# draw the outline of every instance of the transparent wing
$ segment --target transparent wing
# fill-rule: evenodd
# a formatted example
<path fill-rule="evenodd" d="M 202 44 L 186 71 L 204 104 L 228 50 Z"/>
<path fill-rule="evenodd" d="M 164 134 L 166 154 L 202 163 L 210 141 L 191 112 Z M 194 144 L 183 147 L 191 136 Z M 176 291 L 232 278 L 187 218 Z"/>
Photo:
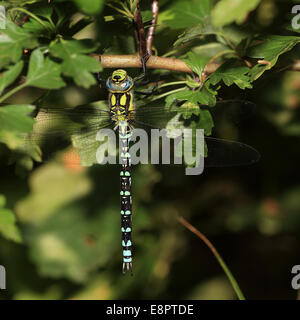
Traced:
<path fill-rule="evenodd" d="M 253 164 L 259 161 L 260 155 L 258 151 L 252 147 L 246 144 L 239 142 L 222 139 L 218 139 L 211 137 L 206 137 L 205 142 L 207 146 L 207 156 L 204 160 L 205 167 L 226 167 L 248 165 Z"/>
<path fill-rule="evenodd" d="M 154 127 L 157 126 L 161 128 L 175 115 L 179 112 L 180 113 L 187 118 L 192 115 L 199 115 L 199 111 L 208 111 L 212 117 L 216 128 L 222 126 L 225 122 L 229 122 L 233 125 L 237 127 L 250 117 L 253 116 L 256 110 L 256 105 L 250 101 L 244 100 L 219 100 L 213 108 L 206 105 L 191 105 L 173 106 L 167 107 L 163 105 L 158 105 L 152 102 L 145 104 L 141 102 L 137 105 L 136 118 L 138 122 L 147 124 Z"/>
<path fill-rule="evenodd" d="M 99 101 L 97 102 L 72 108 L 50 107 L 43 107 L 38 109 L 35 115 L 36 123 L 34 130 L 31 136 L 32 139 L 41 137 L 50 138 L 54 135 L 58 136 L 60 135 L 64 136 L 79 133 L 83 131 L 87 132 L 96 130 L 97 127 L 101 128 L 105 124 L 110 121 L 108 105 L 103 101 Z"/>
<path fill-rule="evenodd" d="M 78 149 L 78 153 L 80 157 L 80 161 L 82 165 L 89 166 L 96 162 L 96 151 L 100 144 L 96 137 L 99 130 L 113 125 L 109 115 L 109 110 L 105 101 L 100 101 L 87 105 L 80 106 L 73 108 L 56 108 L 52 107 L 46 108 L 39 108 L 35 118 L 36 122 L 32 134 L 24 136 L 24 144 L 20 146 L 20 150 L 26 151 L 37 145 L 41 148 L 42 157 L 42 161 L 46 161 L 54 157 L 63 150 L 64 150 L 72 144 Z M 73 155 L 68 162 L 78 162 L 78 156 Z"/>
<path fill-rule="evenodd" d="M 78 152 L 81 164 L 87 166 L 97 163 L 96 156 L 97 151 L 102 142 L 97 139 L 97 134 L 101 128 L 113 128 L 113 123 L 109 116 L 109 110 L 106 101 L 99 101 L 91 104 L 68 109 L 60 108 L 40 108 L 36 118 L 37 121 L 34 130 L 31 135 L 25 137 L 25 148 L 32 148 L 32 144 L 38 144 L 43 149 L 43 160 L 50 159 L 55 152 L 63 150 L 72 143 Z M 237 125 L 255 111 L 255 105 L 247 101 L 235 100 L 218 102 L 216 106 L 212 108 L 205 106 L 200 106 L 201 113 L 198 106 L 184 110 L 180 109 L 182 107 L 173 107 L 167 108 L 164 106 L 152 105 L 138 105 L 135 115 L 134 126 L 138 128 L 168 128 L 182 128 L 203 129 L 207 132 L 207 125 L 211 120 L 211 113 L 217 128 L 223 121 L 228 121 Z M 205 162 L 205 166 L 222 166 L 243 165 L 252 163 L 258 161 L 259 157 L 259 153 L 251 147 L 242 143 L 233 141 L 225 140 L 209 137 L 205 137 L 206 146 L 208 150 Z M 78 157 L 72 155 L 70 162 L 78 163 Z M 191 147 L 195 149 L 195 143 Z"/>
<path fill-rule="evenodd" d="M 238 100 L 219 101 L 216 107 L 188 105 L 177 107 L 172 107 L 168 108 L 160 106 L 140 106 L 137 110 L 135 120 L 135 127 L 165 128 L 170 131 L 178 129 L 180 130 L 189 129 L 193 131 L 197 129 L 202 129 L 205 134 L 210 133 L 212 124 L 214 123 L 214 127 L 219 129 L 229 124 L 236 127 L 254 113 L 256 105 L 248 101 Z M 246 165 L 254 163 L 258 161 L 260 157 L 259 152 L 249 145 L 235 141 L 211 137 L 205 135 L 203 141 L 195 141 L 195 137 L 185 150 L 191 154 L 195 154 L 197 148 L 197 144 L 203 143 L 203 150 L 201 154 L 206 156 L 204 162 L 206 167 L 217 167 Z"/>

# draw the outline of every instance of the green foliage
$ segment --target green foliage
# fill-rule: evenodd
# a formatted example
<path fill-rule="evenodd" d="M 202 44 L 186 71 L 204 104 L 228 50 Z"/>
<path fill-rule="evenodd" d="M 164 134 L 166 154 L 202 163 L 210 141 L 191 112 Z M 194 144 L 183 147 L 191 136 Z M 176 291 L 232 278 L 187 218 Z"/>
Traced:
<path fill-rule="evenodd" d="M 21 57 L 24 49 L 31 49 L 36 47 L 38 43 L 36 38 L 33 35 L 22 28 L 18 27 L 14 22 L 8 21 L 6 23 L 6 29 L 0 31 L 5 34 L 0 37 L 0 67 L 4 66 L 11 62 L 16 63 Z"/>
<path fill-rule="evenodd" d="M 71 41 L 62 41 L 59 43 L 55 43 L 50 49 L 51 54 L 55 57 L 61 58 L 63 61 L 62 66 L 63 74 L 72 77 L 77 85 L 88 88 L 92 85 L 96 84 L 95 78 L 90 72 L 98 72 L 102 70 L 102 69 L 98 62 L 94 58 L 84 55 L 87 53 L 93 52 L 96 48 L 92 46 L 88 46 L 87 42 L 81 41 L 77 41 L 73 40 Z"/>
<path fill-rule="evenodd" d="M 198 75 L 201 80 L 202 76 L 204 69 L 206 65 L 209 61 L 209 58 L 204 56 L 197 55 L 192 52 L 189 52 L 188 54 L 188 58 L 185 62 L 191 69 L 194 72 Z"/>
<path fill-rule="evenodd" d="M 92 14 L 90 15 L 96 14 L 100 12 L 103 6 L 104 0 L 74 0 L 74 1 L 78 6 L 81 11 L 87 14 Z"/>
<path fill-rule="evenodd" d="M 243 67 L 242 66 L 234 67 L 234 66 L 233 62 L 229 60 L 221 66 L 212 74 L 210 78 L 210 82 L 214 85 L 215 85 L 221 81 L 223 81 L 227 86 L 231 86 L 233 83 L 237 85 L 240 89 L 251 88 L 253 87 L 250 83 L 250 78 L 248 74 L 250 70 L 247 66 Z"/>
<path fill-rule="evenodd" d="M 245 1 L 241 0 L 220 0 L 212 10 L 212 20 L 215 25 L 220 27 L 233 22 L 242 23 L 245 19 L 249 12 L 255 9 L 260 2 L 260 0 L 249 0 Z"/>
<path fill-rule="evenodd" d="M 176 29 L 180 29 L 190 27 L 198 23 L 202 23 L 204 19 L 208 18 L 210 11 L 210 0 L 196 1 L 198 0 L 191 0 L 187 2 L 182 1 L 178 0 L 172 4 L 171 8 L 165 12 L 162 16 L 162 22 L 171 28 Z"/>
<path fill-rule="evenodd" d="M 297 45 L 300 41 L 300 37 L 288 36 L 278 36 L 270 35 L 260 39 L 262 43 L 253 46 L 248 49 L 247 54 L 249 57 L 266 60 L 269 63 L 266 65 L 261 65 L 257 64 L 249 72 L 251 76 L 252 80 L 255 80 L 263 74 L 267 70 L 271 69 L 277 62 L 279 56 L 289 51 Z"/>
<path fill-rule="evenodd" d="M 16 220 L 15 215 L 13 211 L 5 208 L 6 201 L 4 196 L 0 193 L 0 235 L 9 240 L 19 243 L 23 242 L 22 241 L 21 233 L 19 229 L 16 224 Z"/>
<path fill-rule="evenodd" d="M 34 110 L 34 106 L 30 105 L 9 105 L 7 106 L 2 106 L 0 109 L 0 141 L 6 144 L 13 149 L 17 147 L 18 145 L 22 143 L 23 139 L 22 134 L 29 133 L 33 129 L 34 119 L 30 118 L 30 113 Z"/>
<path fill-rule="evenodd" d="M 7 71 L 3 72 L 2 76 L 0 78 L 0 95 L 1 95 L 6 87 L 13 83 L 20 74 L 23 68 L 24 63 L 22 62 L 24 61 L 20 61 L 14 65 L 6 67 Z"/>
<path fill-rule="evenodd" d="M 190 102 L 186 102 L 179 108 L 178 109 L 179 115 L 182 115 L 185 120 L 190 119 L 194 115 L 199 116 L 199 121 L 196 121 L 192 120 L 190 127 L 194 129 L 203 129 L 206 136 L 207 135 L 211 135 L 213 126 L 214 126 L 213 120 L 211 115 L 209 111 L 208 110 L 204 110 L 198 107 L 198 105 Z M 177 122 L 177 128 L 180 127 L 181 123 L 178 119 Z M 174 126 L 175 121 L 173 119 L 172 123 Z"/>
<path fill-rule="evenodd" d="M 76 198 L 85 196 L 91 190 L 91 183 L 85 172 L 66 172 L 63 167 L 58 164 L 48 164 L 36 172 L 30 181 L 31 190 L 31 194 L 20 202 L 17 208 L 18 214 L 22 222 L 32 225 L 30 240 L 31 245 L 30 254 L 37 265 L 41 273 L 48 276 L 57 277 L 66 277 L 78 282 L 82 282 L 86 280 L 90 272 L 94 270 L 97 266 L 105 265 L 110 257 L 108 252 L 105 254 L 100 254 L 96 260 L 97 252 L 101 251 L 105 241 L 108 245 L 113 242 L 113 238 L 118 236 L 118 228 L 115 228 L 115 232 L 110 234 L 105 234 L 105 237 L 99 237 L 97 225 L 107 229 L 111 225 L 117 224 L 118 216 L 110 209 L 99 218 L 92 218 L 86 223 L 86 216 L 80 208 L 80 203 L 76 204 L 72 203 Z M 39 207 L 42 202 L 46 203 L 50 197 L 52 199 L 51 206 L 46 206 L 42 208 L 37 212 L 35 208 Z M 55 253 L 50 248 L 54 246 L 56 247 Z M 60 181 L 60 185 L 58 189 L 58 181 Z M 64 188 L 65 192 L 61 192 Z"/>
<path fill-rule="evenodd" d="M 199 24 L 196 25 L 180 34 L 177 40 L 175 41 L 174 46 L 182 45 L 187 42 L 194 40 L 195 38 L 199 38 L 212 34 L 216 34 L 218 33 L 218 29 L 213 26 L 210 22 L 209 22 L 204 21 Z"/>
<path fill-rule="evenodd" d="M 214 106 L 216 102 L 216 92 L 212 91 L 205 86 L 200 90 L 196 91 L 192 91 L 187 88 L 185 90 L 174 93 L 170 95 L 166 98 L 166 106 L 170 106 L 171 105 L 176 101 L 188 101 L 197 106 L 198 106 L 198 103 L 211 106 Z"/>
<path fill-rule="evenodd" d="M 38 48 L 32 54 L 30 59 L 29 64 L 28 72 L 26 80 L 25 85 L 32 86 L 45 89 L 58 89 L 65 86 L 65 82 L 61 79 L 61 65 L 54 62 L 48 58 L 45 59 L 42 53 Z"/>

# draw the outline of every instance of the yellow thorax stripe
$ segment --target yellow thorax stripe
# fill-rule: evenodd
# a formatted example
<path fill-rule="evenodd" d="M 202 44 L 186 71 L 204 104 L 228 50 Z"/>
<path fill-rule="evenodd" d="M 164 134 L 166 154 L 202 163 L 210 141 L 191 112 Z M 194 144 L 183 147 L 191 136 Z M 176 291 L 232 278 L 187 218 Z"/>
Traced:
<path fill-rule="evenodd" d="M 125 106 L 126 105 L 126 101 L 127 99 L 126 94 L 123 94 L 120 98 L 120 104 L 121 106 Z"/>

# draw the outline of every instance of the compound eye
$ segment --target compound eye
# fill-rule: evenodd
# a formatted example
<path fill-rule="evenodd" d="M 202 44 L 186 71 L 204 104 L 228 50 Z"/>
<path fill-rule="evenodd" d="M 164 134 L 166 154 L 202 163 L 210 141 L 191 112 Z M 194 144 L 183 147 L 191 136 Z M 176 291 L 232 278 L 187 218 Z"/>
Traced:
<path fill-rule="evenodd" d="M 131 83 L 128 79 L 125 84 L 124 82 L 124 86 L 127 90 L 131 85 Z"/>
<path fill-rule="evenodd" d="M 106 84 L 107 88 L 112 90 L 113 89 L 113 85 L 110 80 L 111 79 L 107 79 L 107 80 Z"/>

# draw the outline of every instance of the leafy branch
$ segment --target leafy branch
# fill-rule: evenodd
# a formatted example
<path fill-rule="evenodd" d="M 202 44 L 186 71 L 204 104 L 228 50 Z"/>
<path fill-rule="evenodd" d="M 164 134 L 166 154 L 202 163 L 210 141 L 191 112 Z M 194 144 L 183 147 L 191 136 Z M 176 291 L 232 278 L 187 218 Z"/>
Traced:
<path fill-rule="evenodd" d="M 118 55 L 96 54 L 91 55 L 97 59 L 101 58 L 101 63 L 103 68 L 141 68 L 141 62 L 138 55 Z M 152 55 L 149 59 L 146 66 L 150 69 L 159 69 L 182 72 L 185 73 L 193 73 L 192 69 L 186 64 L 184 60 L 173 58 L 168 58 L 160 56 L 154 56 Z M 300 72 L 300 60 L 295 60 L 289 63 L 284 62 L 279 64 L 275 70 L 288 70 L 293 71 Z M 210 74 L 216 71 L 223 63 L 216 63 L 212 62 L 205 65 L 205 74 Z M 258 60 L 258 65 L 264 66 L 263 61 Z M 248 66 L 252 67 L 257 64 L 248 63 Z"/>
<path fill-rule="evenodd" d="M 278 70 L 300 70 L 298 59 L 293 64 L 283 64 L 277 63 L 280 56 L 294 48 L 299 42 L 299 36 L 273 36 L 243 39 L 238 42 L 227 33 L 223 26 L 224 21 L 219 21 L 218 7 L 212 8 L 209 0 L 201 2 L 191 2 L 186 5 L 179 1 L 159 15 L 159 1 L 153 0 L 150 15 L 146 16 L 141 8 L 141 2 L 137 0 L 120 1 L 114 0 L 107 3 L 118 15 L 111 17 L 120 24 L 120 16 L 134 24 L 136 54 L 95 54 L 99 45 L 95 41 L 75 39 L 75 35 L 91 23 L 94 19 L 86 16 L 74 22 L 71 17 L 77 10 L 72 3 L 60 4 L 40 4 L 33 6 L 32 1 L 19 3 L 16 7 L 7 6 L 8 13 L 12 16 L 14 22 L 8 21 L 0 42 L 0 65 L 3 75 L 0 79 L 0 104 L 6 103 L 17 93 L 28 87 L 50 90 L 56 90 L 66 86 L 66 78 L 72 79 L 76 85 L 87 89 L 97 83 L 94 74 L 105 68 L 141 68 L 141 58 L 148 54 L 150 58 L 147 62 L 148 69 L 167 70 L 187 73 L 186 78 L 174 73 L 175 80 L 160 84 L 159 88 L 167 89 L 172 86 L 181 86 L 164 92 L 152 98 L 152 102 L 165 97 L 167 104 L 183 101 L 197 107 L 199 103 L 214 106 L 219 87 L 223 82 L 226 86 L 237 85 L 240 89 L 252 88 L 252 82 L 259 78 L 266 71 L 274 67 Z M 160 56 L 159 51 L 154 45 L 154 37 L 167 28 L 180 30 L 171 50 Z M 206 39 L 208 35 L 215 36 L 218 41 L 216 48 L 211 54 L 193 51 L 193 41 Z M 74 1 L 81 11 L 97 14 L 102 7 L 101 1 L 96 5 L 82 1 Z M 236 8 L 236 14 L 245 13 L 249 9 L 240 4 Z M 166 17 L 175 17 L 176 24 Z M 144 20 L 148 25 L 144 26 Z"/>

